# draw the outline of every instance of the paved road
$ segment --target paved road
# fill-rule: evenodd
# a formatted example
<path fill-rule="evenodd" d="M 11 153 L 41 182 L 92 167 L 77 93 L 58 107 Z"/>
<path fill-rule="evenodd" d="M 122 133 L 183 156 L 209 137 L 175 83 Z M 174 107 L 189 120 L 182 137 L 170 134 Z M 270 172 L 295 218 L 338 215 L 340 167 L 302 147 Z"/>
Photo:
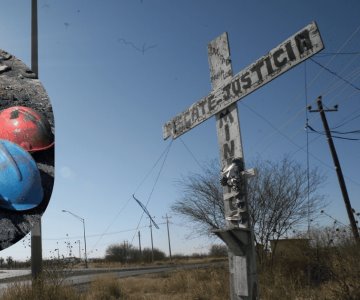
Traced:
<path fill-rule="evenodd" d="M 181 265 L 159 266 L 152 267 L 132 268 L 125 269 L 123 268 L 116 269 L 100 268 L 75 270 L 75 271 L 68 273 L 71 275 L 64 281 L 71 285 L 75 286 L 81 290 L 86 289 L 87 285 L 93 281 L 97 278 L 105 275 L 106 274 L 118 277 L 119 278 L 129 277 L 142 275 L 163 272 L 167 272 L 176 270 L 187 269 L 205 268 L 217 264 L 224 264 L 222 263 L 211 263 L 207 264 L 201 264 Z M 31 284 L 31 280 L 23 276 L 30 275 L 30 270 L 5 270 L 0 270 L 0 296 L 5 289 L 15 281 L 26 284 Z M 8 277 L 5 277 L 7 273 Z M 2 274 L 3 271 L 6 272 Z"/>
<path fill-rule="evenodd" d="M 78 285 L 87 284 L 91 282 L 98 277 L 104 276 L 104 274 L 115 276 L 121 278 L 141 275 L 148 274 L 163 272 L 167 272 L 172 271 L 177 269 L 192 268 L 196 268 L 199 266 L 194 265 L 188 266 L 163 266 L 140 268 L 118 269 L 95 269 L 86 271 L 86 270 L 80 271 L 85 274 L 78 273 L 70 277 L 65 280 L 69 283 L 73 285 Z"/>
<path fill-rule="evenodd" d="M 0 270 L 0 280 L 17 277 L 28 275 L 32 274 L 30 270 L 22 269 L 18 269 L 20 270 Z"/>

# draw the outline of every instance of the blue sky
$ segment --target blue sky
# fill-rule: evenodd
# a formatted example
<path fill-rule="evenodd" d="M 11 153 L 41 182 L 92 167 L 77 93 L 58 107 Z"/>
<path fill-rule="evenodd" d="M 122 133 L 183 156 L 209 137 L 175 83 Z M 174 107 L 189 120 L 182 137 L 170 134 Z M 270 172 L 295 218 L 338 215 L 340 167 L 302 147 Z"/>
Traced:
<path fill-rule="evenodd" d="M 188 225 L 169 211 L 170 205 L 181 195 L 174 182 L 182 175 L 201 169 L 180 140 L 174 140 L 162 169 L 162 160 L 152 168 L 171 141 L 162 140 L 162 125 L 211 91 L 207 52 L 207 44 L 223 32 L 228 31 L 233 71 L 237 73 L 313 21 L 317 22 L 325 47 L 314 59 L 338 75 L 337 77 L 311 61 L 301 64 L 245 98 L 238 103 L 245 158 L 248 166 L 255 157 L 276 160 L 287 154 L 305 165 L 307 152 L 299 149 L 306 146 L 305 117 L 305 103 L 314 105 L 316 98 L 322 94 L 324 104 L 329 107 L 339 103 L 339 111 L 326 114 L 331 127 L 347 122 L 340 131 L 360 130 L 359 71 L 360 55 L 323 55 L 327 53 L 359 52 L 360 46 L 359 17 L 360 3 L 356 1 L 234 1 L 185 1 L 145 0 L 131 1 L 39 0 L 39 76 L 53 104 L 56 127 L 56 175 L 53 196 L 42 220 L 43 240 L 43 257 L 49 257 L 57 247 L 66 256 L 66 242 L 72 242 L 77 256 L 75 241 L 80 240 L 83 248 L 82 223 L 72 216 L 60 211 L 66 209 L 86 219 L 88 257 L 102 256 L 108 245 L 126 240 L 137 246 L 136 227 L 140 226 L 143 247 L 151 247 L 148 220 L 144 217 L 139 224 L 142 211 L 130 196 L 135 192 L 137 197 L 145 203 L 150 198 L 148 208 L 158 223 L 164 223 L 163 217 L 167 214 L 172 216 L 170 227 L 173 253 L 207 252 L 211 241 L 202 238 L 186 239 L 190 232 Z M 30 65 L 30 1 L 17 1 L 3 0 L 0 15 L 0 47 Z M 310 167 L 318 167 L 328 178 L 322 190 L 331 204 L 326 212 L 347 225 L 348 220 L 325 137 L 309 133 Z M 360 141 L 335 140 L 353 207 L 359 212 L 360 180 L 358 170 L 360 159 Z M 214 117 L 184 135 L 182 139 L 198 161 L 204 162 L 219 157 Z M 0 256 L 24 259 L 30 256 L 27 238 L 1 252 Z M 161 224 L 159 230 L 154 229 L 154 245 L 167 253 L 166 224 Z M 310 114 L 308 123 L 317 130 L 323 130 L 318 114 Z M 331 223 L 331 219 L 325 217 L 316 221 L 322 224 Z M 339 77 L 351 82 L 352 86 Z"/>

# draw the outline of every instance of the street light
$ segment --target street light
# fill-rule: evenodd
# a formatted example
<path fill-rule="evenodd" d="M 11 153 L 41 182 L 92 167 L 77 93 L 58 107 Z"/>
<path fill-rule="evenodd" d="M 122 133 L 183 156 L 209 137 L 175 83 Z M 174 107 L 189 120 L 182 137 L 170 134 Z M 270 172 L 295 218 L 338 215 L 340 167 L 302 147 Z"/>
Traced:
<path fill-rule="evenodd" d="M 83 226 L 84 237 L 85 253 L 85 267 L 88 268 L 87 256 L 86 243 L 85 225 L 85 219 L 71 212 L 66 210 L 62 210 L 62 212 L 66 212 L 72 215 L 76 218 L 80 220 L 81 222 L 82 220 Z"/>

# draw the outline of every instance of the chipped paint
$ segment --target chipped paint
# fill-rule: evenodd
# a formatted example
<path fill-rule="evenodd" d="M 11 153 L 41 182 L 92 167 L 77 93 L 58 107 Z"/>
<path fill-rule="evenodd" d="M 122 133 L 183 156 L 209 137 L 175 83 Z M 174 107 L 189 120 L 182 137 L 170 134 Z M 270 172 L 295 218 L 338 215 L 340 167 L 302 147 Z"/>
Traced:
<path fill-rule="evenodd" d="M 202 98 L 187 109 L 163 125 L 163 138 L 166 139 L 170 137 L 176 138 L 234 103 L 238 101 L 308 58 L 322 50 L 324 47 L 319 31 L 314 21 L 252 64 L 247 67 L 231 78 L 228 68 L 223 69 L 218 72 L 211 75 L 213 80 L 217 82 L 216 88 L 208 95 Z M 229 66 L 231 61 L 230 58 L 223 57 L 210 46 L 209 50 L 213 57 L 217 57 L 217 64 L 224 62 L 224 66 Z"/>

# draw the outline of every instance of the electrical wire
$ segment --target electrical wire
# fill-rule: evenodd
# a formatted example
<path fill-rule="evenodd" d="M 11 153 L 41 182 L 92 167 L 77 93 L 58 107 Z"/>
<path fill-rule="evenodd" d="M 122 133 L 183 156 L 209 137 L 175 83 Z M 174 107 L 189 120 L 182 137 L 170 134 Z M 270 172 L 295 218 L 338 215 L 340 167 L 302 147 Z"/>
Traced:
<path fill-rule="evenodd" d="M 341 46 L 337 52 L 338 53 L 342 53 L 343 50 L 360 30 L 360 26 L 358 26 L 355 30 L 349 37 Z M 303 112 L 303 108 L 302 108 L 297 111 L 297 112 L 294 117 L 290 118 L 285 122 L 284 121 L 280 129 L 288 127 L 288 124 L 295 120 L 297 117 L 301 116 Z M 323 71 L 323 69 L 317 73 L 314 77 L 307 85 L 308 88 L 312 87 L 319 78 Z M 275 130 L 274 132 L 270 134 L 267 138 L 270 139 L 271 143 L 273 143 L 275 139 L 272 139 L 272 136 L 277 132 L 279 131 Z M 335 58 L 336 58 L 336 54 L 335 54 L 326 65 L 326 66 L 330 65 Z M 298 98 L 302 97 L 303 96 L 299 94 L 297 97 L 295 97 L 294 101 L 289 101 L 292 103 L 296 103 Z M 257 149 L 258 147 L 254 144 L 253 148 Z M 350 63 L 345 66 L 345 68 L 349 66 L 351 64 Z M 240 102 L 240 106 L 244 104 L 244 102 Z M 317 57 L 320 54 L 316 54 Z M 319 116 L 315 116 L 316 119 Z M 265 147 L 266 150 L 269 147 Z M 337 87 L 332 87 L 335 88 Z"/>
<path fill-rule="evenodd" d="M 308 209 L 307 214 L 308 220 L 308 233 L 310 239 L 310 173 L 309 152 L 309 141 L 308 122 L 309 122 L 308 115 L 308 111 L 309 110 L 305 109 L 306 133 L 306 159 L 307 179 L 307 195 Z M 305 60 L 304 67 L 304 85 L 305 103 L 305 107 L 308 107 L 308 98 L 307 77 L 307 63 Z"/>
<path fill-rule="evenodd" d="M 327 71 L 331 74 L 335 76 L 346 83 L 353 87 L 355 89 L 359 91 L 360 91 L 360 88 L 356 86 L 352 83 L 339 75 L 335 72 L 331 70 L 327 67 L 326 67 L 312 58 L 310 58 L 310 60 Z"/>
<path fill-rule="evenodd" d="M 140 182 L 136 188 L 133 194 L 135 194 L 153 171 L 160 161 L 163 156 L 168 154 L 169 151 L 172 144 L 172 140 L 165 148 L 153 165 L 144 177 Z M 125 209 L 132 198 L 132 196 L 130 196 L 125 203 L 120 209 L 115 216 L 108 226 L 106 228 L 102 235 L 101 235 L 92 248 L 90 252 L 95 248 L 96 248 L 98 244 L 103 237 L 113 225 L 120 215 L 124 210 Z"/>
<path fill-rule="evenodd" d="M 319 53 L 316 55 L 320 57 L 323 56 L 332 56 L 336 55 L 334 56 L 341 55 L 359 55 L 360 53 L 360 52 L 325 52 L 327 53 L 321 52 L 323 53 Z"/>
<path fill-rule="evenodd" d="M 86 238 L 94 238 L 100 236 L 102 237 L 106 235 L 114 235 L 127 232 L 137 231 L 140 228 L 134 228 L 132 229 L 126 229 L 118 231 L 112 232 L 103 233 L 97 234 L 88 234 L 87 233 Z M 67 237 L 49 238 L 43 238 L 44 241 L 56 241 L 68 239 L 80 239 L 84 237 L 82 236 L 65 236 Z M 141 228 L 145 228 L 148 226 L 142 226 L 144 227 L 139 227 Z M 160 223 L 157 225 L 161 224 L 163 223 Z"/>
<path fill-rule="evenodd" d="M 351 131 L 343 132 L 338 131 L 330 130 L 330 132 L 338 134 L 345 134 L 343 135 L 350 134 L 355 134 L 360 133 L 360 130 L 355 130 Z"/>
<path fill-rule="evenodd" d="M 161 173 L 163 169 L 168 155 L 170 151 L 171 146 L 173 142 L 173 139 L 172 139 L 168 148 L 165 154 L 164 159 L 162 163 L 159 171 L 156 178 L 151 191 L 149 195 L 148 199 L 145 205 L 145 207 L 146 209 L 150 201 L 152 195 L 154 191 L 156 185 L 159 179 Z M 137 227 L 139 227 L 145 212 L 143 211 L 139 220 Z M 136 233 L 135 233 L 132 238 L 131 243 L 132 243 L 135 237 Z"/>
<path fill-rule="evenodd" d="M 190 154 L 191 156 L 200 168 L 201 170 L 205 171 L 204 167 L 203 167 L 193 153 L 185 143 L 181 137 L 179 138 L 182 143 L 186 149 Z"/>
<path fill-rule="evenodd" d="M 360 140 L 360 139 L 356 138 L 349 138 L 343 137 L 332 135 L 331 136 L 332 138 L 336 138 L 340 139 L 349 140 L 355 141 Z M 314 129 L 314 128 L 307 124 L 307 126 L 305 126 L 313 132 L 321 135 L 326 135 L 326 133 L 325 132 L 321 132 Z"/>
<path fill-rule="evenodd" d="M 331 129 L 336 129 L 345 125 L 349 123 L 349 122 L 354 120 L 360 117 L 360 114 L 354 117 L 349 120 L 345 121 L 339 125 L 336 126 Z"/>
<path fill-rule="evenodd" d="M 342 49 L 349 43 L 358 32 L 360 29 L 360 25 L 350 36 L 343 44 L 337 53 L 341 53 Z M 258 116 L 264 120 L 273 128 L 275 129 L 275 130 L 273 134 L 278 133 L 285 137 L 287 140 L 291 140 L 289 137 L 284 135 L 285 134 L 280 133 L 280 130 L 276 128 L 276 130 L 274 125 L 273 125 L 263 117 L 259 114 L 257 114 Z M 311 156 L 325 166 L 330 169 L 333 170 L 332 166 L 329 165 L 323 162 L 321 159 L 310 153 Z M 304 151 L 304 147 L 298 147 L 298 145 L 292 141 L 290 142 L 297 147 L 299 148 L 292 154 L 294 154 L 299 151 Z M 308 87 L 312 85 L 319 77 L 321 73 L 321 71 L 319 71 L 319 72 L 312 81 L 308 85 Z M 350 74 L 347 75 L 351 76 L 349 75 L 359 76 L 359 69 L 355 70 Z M 346 178 L 352 182 L 357 185 L 360 185 L 360 184 L 352 179 L 345 176 Z M 343 84 L 345 90 L 345 83 L 342 81 L 338 81 L 337 86 Z M 334 55 L 332 59 L 327 63 L 327 66 L 335 59 L 336 55 Z M 338 87 L 334 86 L 334 83 L 332 88 L 331 86 L 327 89 L 333 89 L 337 88 L 337 92 L 339 90 Z M 285 127 L 288 122 L 284 122 L 282 127 Z M 317 139 L 318 137 L 314 138 L 316 139 L 312 139 L 309 143 L 310 143 Z M 295 118 L 299 115 L 301 111 L 299 111 L 295 117 Z M 345 66 L 345 68 L 349 66 L 350 62 Z M 241 104 L 244 105 L 243 101 Z"/>

